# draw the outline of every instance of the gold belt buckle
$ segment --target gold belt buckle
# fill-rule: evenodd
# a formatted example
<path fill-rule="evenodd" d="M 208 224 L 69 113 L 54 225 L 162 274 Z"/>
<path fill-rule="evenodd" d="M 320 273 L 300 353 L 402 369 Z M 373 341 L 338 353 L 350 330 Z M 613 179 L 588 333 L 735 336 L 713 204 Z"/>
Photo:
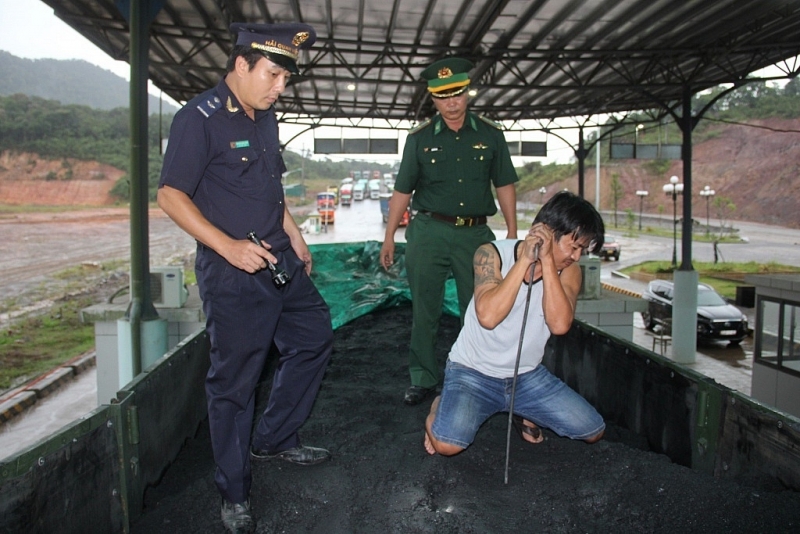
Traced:
<path fill-rule="evenodd" d="M 458 216 L 456 216 L 456 219 L 455 226 L 463 226 L 467 225 L 468 227 L 467 221 L 465 218 Z"/>

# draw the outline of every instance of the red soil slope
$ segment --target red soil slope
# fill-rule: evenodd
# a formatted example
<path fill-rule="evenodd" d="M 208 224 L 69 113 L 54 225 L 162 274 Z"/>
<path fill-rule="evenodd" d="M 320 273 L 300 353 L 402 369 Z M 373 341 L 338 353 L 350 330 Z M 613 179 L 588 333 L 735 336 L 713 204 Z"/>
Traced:
<path fill-rule="evenodd" d="M 64 206 L 101 206 L 113 204 L 115 200 L 108 193 L 124 172 L 108 165 L 71 159 L 61 160 L 46 160 L 35 154 L 4 152 L 0 154 L 0 203 L 16 205 Z"/>
<path fill-rule="evenodd" d="M 716 195 L 730 199 L 736 208 L 725 218 L 777 225 L 800 229 L 800 119 L 766 119 L 753 122 L 748 126 L 715 123 L 710 133 L 704 133 L 705 141 L 694 143 L 692 163 L 693 217 L 704 222 L 706 215 L 706 201 L 698 192 L 707 185 L 716 191 Z M 623 193 L 616 209 L 623 214 L 628 208 L 638 215 L 640 198 L 635 195 L 636 190 L 648 190 L 649 194 L 644 203 L 644 213 L 672 213 L 672 199 L 665 195 L 662 188 L 673 174 L 684 180 L 682 161 L 673 161 L 667 173 L 655 175 L 648 171 L 647 160 L 615 160 L 600 167 L 601 210 L 612 210 L 611 178 L 617 174 Z M 595 201 L 595 161 L 586 161 L 585 197 Z M 554 192 L 565 188 L 577 192 L 578 184 L 577 175 L 571 179 L 549 186 L 548 191 Z M 527 200 L 538 204 L 540 194 L 533 192 Z M 720 218 L 711 202 L 709 211 L 712 219 Z M 607 151 L 607 143 L 601 149 Z"/>
<path fill-rule="evenodd" d="M 752 122 L 749 126 L 715 123 L 711 132 L 703 135 L 707 140 L 694 144 L 692 173 L 694 196 L 693 213 L 694 219 L 703 220 L 706 214 L 706 200 L 697 193 L 707 185 L 716 191 L 716 196 L 728 198 L 736 207 L 725 218 L 800 228 L 800 119 L 766 119 Z M 10 204 L 103 206 L 113 204 L 115 200 L 108 194 L 115 182 L 124 174 L 121 170 L 94 162 L 71 160 L 46 161 L 34 154 L 15 154 L 7 152 L 0 154 L 0 203 Z M 601 210 L 613 210 L 610 185 L 612 176 L 617 175 L 623 191 L 616 210 L 623 214 L 627 208 L 638 214 L 639 199 L 634 192 L 643 189 L 650 192 L 643 206 L 646 213 L 671 213 L 671 200 L 661 191 L 671 175 L 683 176 L 682 161 L 673 161 L 668 171 L 657 175 L 648 170 L 647 160 L 615 160 L 600 166 Z M 592 201 L 595 197 L 595 167 L 593 161 L 586 161 L 585 196 Z M 552 192 L 565 188 L 578 191 L 577 175 L 568 180 L 547 187 Z M 539 194 L 534 192 L 522 200 L 539 203 Z M 710 218 L 720 218 L 712 203 L 710 210 Z"/>

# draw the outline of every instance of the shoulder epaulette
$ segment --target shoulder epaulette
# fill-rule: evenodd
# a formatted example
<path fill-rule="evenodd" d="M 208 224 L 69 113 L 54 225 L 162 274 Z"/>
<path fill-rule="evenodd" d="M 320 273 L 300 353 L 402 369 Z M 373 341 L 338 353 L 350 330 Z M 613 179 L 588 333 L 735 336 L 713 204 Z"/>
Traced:
<path fill-rule="evenodd" d="M 429 118 L 413 128 L 411 128 L 408 132 L 408 134 L 414 134 L 420 131 L 431 124 L 433 120 Z"/>
<path fill-rule="evenodd" d="M 216 92 L 212 92 L 205 98 L 199 101 L 196 107 L 197 110 L 207 118 L 208 118 L 222 108 L 222 102 Z"/>
<path fill-rule="evenodd" d="M 486 117 L 482 115 L 477 115 L 482 121 L 497 129 L 502 130 L 503 128 L 502 124 L 501 124 Z"/>

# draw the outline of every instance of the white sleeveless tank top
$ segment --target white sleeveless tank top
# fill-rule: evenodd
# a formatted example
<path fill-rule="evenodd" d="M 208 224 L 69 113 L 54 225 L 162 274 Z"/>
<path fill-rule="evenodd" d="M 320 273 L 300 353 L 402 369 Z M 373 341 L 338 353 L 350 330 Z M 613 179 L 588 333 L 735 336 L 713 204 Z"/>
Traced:
<path fill-rule="evenodd" d="M 476 315 L 474 297 L 470 302 L 467 309 L 463 327 L 449 354 L 449 358 L 453 361 L 474 369 L 488 376 L 499 378 L 509 378 L 513 376 L 518 349 L 528 289 L 528 285 L 523 282 L 517 295 L 516 300 L 508 316 L 495 329 L 487 329 L 481 326 Z M 519 369 L 520 374 L 535 369 L 542 361 L 545 345 L 551 334 L 545 322 L 542 305 L 543 293 L 542 279 L 533 284 L 527 318 Z M 518 240 L 508 239 L 491 242 L 499 254 L 501 262 L 501 274 L 505 278 L 515 261 L 515 251 Z"/>

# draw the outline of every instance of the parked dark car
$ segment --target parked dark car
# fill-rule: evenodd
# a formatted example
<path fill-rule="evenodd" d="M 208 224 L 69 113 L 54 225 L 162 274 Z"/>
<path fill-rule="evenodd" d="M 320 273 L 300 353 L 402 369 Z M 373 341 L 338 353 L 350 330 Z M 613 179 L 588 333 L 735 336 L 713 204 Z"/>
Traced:
<path fill-rule="evenodd" d="M 747 317 L 736 307 L 728 303 L 712 288 L 705 284 L 698 284 L 697 333 L 697 342 L 726 341 L 733 345 L 738 345 L 748 334 L 748 328 Z M 659 329 L 671 331 L 672 309 L 674 286 L 672 281 L 654 280 L 649 283 L 647 288 L 641 296 L 648 301 L 648 310 L 642 314 L 645 326 L 649 330 Z"/>
<path fill-rule="evenodd" d="M 613 261 L 618 261 L 620 256 L 621 248 L 617 236 L 606 234 L 604 237 L 604 242 L 602 248 L 598 254 L 601 259 L 611 260 L 613 257 Z"/>

